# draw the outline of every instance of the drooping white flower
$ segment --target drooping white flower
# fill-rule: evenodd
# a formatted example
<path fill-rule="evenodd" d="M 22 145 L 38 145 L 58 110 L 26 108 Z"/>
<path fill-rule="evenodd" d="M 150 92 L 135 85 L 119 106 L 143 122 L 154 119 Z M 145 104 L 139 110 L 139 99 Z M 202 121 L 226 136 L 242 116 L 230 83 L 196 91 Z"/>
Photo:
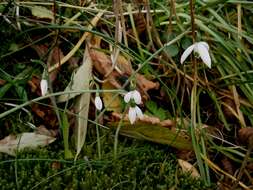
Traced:
<path fill-rule="evenodd" d="M 97 110 L 101 110 L 103 106 L 102 100 L 101 100 L 100 96 L 96 96 L 95 99 L 95 106 Z"/>
<path fill-rule="evenodd" d="M 42 79 L 40 83 L 41 93 L 42 96 L 45 96 L 48 90 L 48 84 L 47 80 L 43 79 Z"/>
<path fill-rule="evenodd" d="M 131 107 L 129 108 L 128 117 L 131 124 L 133 124 L 136 120 L 137 118 L 141 118 L 139 119 L 143 118 L 143 114 L 141 110 L 138 106 L 134 106 L 136 107 Z"/>
<path fill-rule="evenodd" d="M 183 63 L 192 52 L 193 50 L 196 53 L 198 53 L 203 62 L 210 68 L 211 68 L 211 59 L 209 53 L 209 45 L 205 42 L 197 42 L 187 48 L 184 52 L 181 57 L 181 60 L 180 61 L 182 65 Z"/>
<path fill-rule="evenodd" d="M 136 104 L 141 104 L 141 97 L 140 93 L 136 90 L 132 90 L 134 91 L 131 91 L 125 94 L 124 99 L 125 102 L 128 103 L 129 103 L 129 102 L 132 98 Z"/>

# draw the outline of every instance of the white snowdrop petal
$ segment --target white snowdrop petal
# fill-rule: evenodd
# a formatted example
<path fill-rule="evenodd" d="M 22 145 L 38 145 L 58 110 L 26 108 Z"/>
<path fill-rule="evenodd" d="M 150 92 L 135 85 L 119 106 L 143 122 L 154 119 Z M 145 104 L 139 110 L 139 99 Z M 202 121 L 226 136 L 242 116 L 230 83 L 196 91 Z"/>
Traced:
<path fill-rule="evenodd" d="M 129 92 L 124 95 L 124 100 L 127 104 L 129 102 L 132 97 L 132 91 Z"/>
<path fill-rule="evenodd" d="M 135 111 L 138 118 L 142 119 L 143 118 L 143 114 L 141 109 L 137 106 L 135 106 Z"/>
<path fill-rule="evenodd" d="M 209 50 L 209 46 L 206 42 L 202 41 L 198 43 L 198 45 L 202 45 L 206 47 L 207 49 L 208 50 Z"/>
<path fill-rule="evenodd" d="M 133 93 L 133 98 L 136 104 L 141 104 L 141 97 L 140 93 L 136 90 L 132 91 Z"/>
<path fill-rule="evenodd" d="M 130 106 L 128 116 L 131 124 L 133 124 L 135 122 L 136 118 L 136 112 L 135 108 L 131 107 Z"/>
<path fill-rule="evenodd" d="M 194 45 L 189 46 L 183 53 L 180 60 L 180 63 L 183 64 L 183 63 L 192 52 L 194 48 L 196 45 L 197 44 L 192 44 Z"/>
<path fill-rule="evenodd" d="M 48 90 L 48 84 L 47 80 L 43 79 L 42 79 L 40 83 L 41 93 L 42 96 L 45 96 Z"/>
<path fill-rule="evenodd" d="M 103 106 L 103 104 L 101 98 L 98 96 L 96 96 L 95 99 L 95 108 L 96 106 L 97 110 L 101 110 Z"/>
<path fill-rule="evenodd" d="M 204 44 L 199 43 L 197 46 L 197 51 L 199 54 L 203 62 L 210 68 L 211 68 L 211 60 L 208 50 Z"/>

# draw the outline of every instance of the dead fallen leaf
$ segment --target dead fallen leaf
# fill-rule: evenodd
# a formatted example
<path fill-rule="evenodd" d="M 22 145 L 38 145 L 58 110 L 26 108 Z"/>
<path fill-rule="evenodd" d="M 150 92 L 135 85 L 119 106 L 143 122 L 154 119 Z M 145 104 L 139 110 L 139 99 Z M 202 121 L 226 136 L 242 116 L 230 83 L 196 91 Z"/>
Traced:
<path fill-rule="evenodd" d="M 33 75 L 31 79 L 31 80 L 28 81 L 28 84 L 31 88 L 31 92 L 37 94 L 35 95 L 41 96 L 40 83 L 41 79 L 38 77 L 34 75 Z"/>
<path fill-rule="evenodd" d="M 176 128 L 175 123 L 176 122 L 172 121 L 167 120 L 162 126 L 162 123 L 159 118 L 147 116 L 148 115 L 144 115 L 144 117 L 135 122 L 132 126 L 126 117 L 123 119 L 122 126 L 120 130 L 120 134 L 130 137 L 140 139 L 146 140 L 158 143 L 165 144 L 169 145 L 178 149 L 191 150 L 192 150 L 191 138 L 185 130 L 178 128 Z M 115 122 L 109 122 L 108 125 L 112 127 L 117 127 L 120 119 L 118 118 L 122 118 L 122 114 L 114 113 L 112 113 L 114 121 Z M 179 126 L 179 123 L 176 124 Z"/>
<path fill-rule="evenodd" d="M 29 148 L 33 149 L 41 146 L 45 146 L 55 141 L 56 139 L 56 138 L 49 136 L 39 134 L 31 132 L 32 133 L 24 133 L 16 135 L 10 135 L 1 140 L 0 141 L 0 152 L 6 153 L 10 155 L 15 156 L 16 155 L 16 151 L 20 151 L 24 149 L 25 148 Z"/>
<path fill-rule="evenodd" d="M 115 93 L 103 93 L 102 96 L 104 105 L 108 111 L 111 111 L 120 113 L 121 111 L 121 101 L 119 96 L 117 96 L 112 100 L 113 96 L 114 98 Z M 102 89 L 105 90 L 112 89 L 114 88 L 108 81 L 102 84 Z"/>
<path fill-rule="evenodd" d="M 253 127 L 244 127 L 246 128 L 242 128 L 240 129 L 238 135 L 239 133 L 238 137 L 239 135 L 239 139 L 243 144 L 247 145 L 248 144 L 250 139 L 253 139 Z"/>
<path fill-rule="evenodd" d="M 55 170 L 57 170 L 61 169 L 61 163 L 57 161 L 53 161 L 55 162 L 52 162 L 51 168 Z"/>
<path fill-rule="evenodd" d="M 112 66 L 113 68 L 112 62 L 110 56 L 105 54 L 103 51 L 99 51 L 100 47 L 101 39 L 100 37 L 92 37 L 92 42 L 90 46 L 90 54 L 93 64 L 94 67 L 97 72 L 104 77 L 107 76 L 104 80 L 108 80 L 115 88 L 121 88 L 125 81 L 122 82 L 121 79 L 123 77 L 127 79 L 132 75 L 133 71 L 131 65 L 131 64 L 125 57 L 120 54 L 117 59 L 116 64 L 113 71 L 112 70 Z M 148 95 L 147 91 L 151 89 L 157 89 L 159 88 L 159 84 L 149 80 L 144 76 L 140 74 L 136 74 L 137 87 L 138 89 L 141 93 L 144 100 L 148 99 Z"/>
<path fill-rule="evenodd" d="M 40 125 L 40 126 L 36 128 L 36 133 L 39 134 L 53 137 L 57 137 L 59 132 L 57 131 L 59 130 L 51 130 L 53 129 L 48 130 L 44 125 Z"/>
<path fill-rule="evenodd" d="M 47 106 L 36 104 L 32 104 L 31 108 L 32 108 L 33 113 L 38 116 L 38 117 L 42 119 L 42 123 L 47 126 L 47 127 L 51 129 L 56 128 L 58 128 L 58 120 L 56 115 L 53 109 Z"/>
<path fill-rule="evenodd" d="M 182 169 L 183 173 L 185 173 L 190 172 L 192 177 L 197 178 L 201 177 L 200 176 L 199 172 L 197 170 L 193 165 L 188 162 L 181 159 L 178 159 L 178 162 L 180 166 Z"/>
<path fill-rule="evenodd" d="M 64 55 L 60 48 L 56 46 L 50 52 L 47 61 L 47 65 L 49 69 L 52 65 L 54 65 L 60 63 L 60 61 L 64 56 Z M 49 49 L 49 47 L 45 45 L 33 45 L 32 47 L 37 53 L 40 58 L 42 58 L 48 53 Z M 55 70 L 49 73 L 50 82 L 51 81 L 53 83 L 57 77 L 58 71 L 59 70 Z"/>
<path fill-rule="evenodd" d="M 221 163 L 225 171 L 232 175 L 234 174 L 234 169 L 233 164 L 229 158 L 224 156 L 221 160 Z"/>
<path fill-rule="evenodd" d="M 4 85 L 6 82 L 5 80 L 1 79 L 0 80 L 0 86 Z"/>

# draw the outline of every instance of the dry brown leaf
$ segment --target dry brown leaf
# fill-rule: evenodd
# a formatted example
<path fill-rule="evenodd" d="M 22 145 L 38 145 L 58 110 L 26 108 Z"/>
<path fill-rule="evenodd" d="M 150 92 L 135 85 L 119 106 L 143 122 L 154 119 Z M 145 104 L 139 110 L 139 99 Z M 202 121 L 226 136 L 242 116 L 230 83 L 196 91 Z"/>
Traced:
<path fill-rule="evenodd" d="M 160 119 L 156 117 L 150 116 L 144 114 L 142 118 L 139 118 L 139 121 L 152 124 L 159 124 L 161 123 Z M 114 120 L 118 120 L 118 121 L 122 119 L 122 115 L 122 114 L 114 112 L 113 111 L 112 115 L 114 118 Z M 123 119 L 125 121 L 129 121 L 128 117 L 126 114 L 125 117 Z"/>
<path fill-rule="evenodd" d="M 108 93 L 103 93 L 102 96 L 104 105 L 108 111 L 118 112 L 119 114 L 121 111 L 121 101 L 119 96 L 116 96 L 113 100 L 112 98 L 114 97 L 115 93 L 111 93 L 107 92 Z M 115 88 L 110 84 L 112 83 L 106 82 L 102 84 L 102 89 L 105 90 L 111 89 Z"/>
<path fill-rule="evenodd" d="M 190 172 L 192 177 L 197 178 L 201 177 L 200 176 L 199 172 L 197 170 L 193 165 L 188 162 L 181 159 L 178 159 L 178 162 L 180 166 L 182 169 L 183 173 Z"/>
<path fill-rule="evenodd" d="M 233 170 L 234 171 L 232 162 L 231 161 L 229 158 L 224 156 L 221 160 L 222 165 L 224 169 L 224 171 L 225 171 L 230 174 L 233 175 L 234 174 Z"/>
<path fill-rule="evenodd" d="M 103 77 L 108 76 L 108 77 L 104 79 L 108 80 L 115 88 L 122 88 L 123 83 L 120 82 L 122 77 L 127 78 L 133 73 L 133 71 L 131 65 L 125 57 L 121 55 L 119 55 L 115 67 L 116 69 L 116 67 L 121 71 L 119 72 L 115 69 L 112 72 L 112 62 L 109 55 L 106 55 L 104 52 L 97 50 L 102 48 L 100 46 L 101 41 L 101 37 L 93 37 L 92 42 L 90 48 L 90 54 L 93 64 L 94 67 L 99 74 L 103 76 Z M 136 74 L 137 87 L 139 91 L 140 91 L 142 95 L 144 100 L 148 98 L 148 96 L 147 91 L 151 89 L 158 89 L 159 87 L 159 83 L 156 83 L 149 80 L 144 76 L 140 74 Z"/>
<path fill-rule="evenodd" d="M 149 80 L 144 77 L 144 75 L 137 74 L 136 76 L 137 84 L 138 88 L 142 91 L 140 91 L 142 95 L 145 95 L 146 97 L 142 97 L 145 99 L 147 99 L 147 92 L 148 90 L 153 89 L 158 89 L 159 87 L 159 83 L 156 83 Z"/>
<path fill-rule="evenodd" d="M 253 127 L 244 127 L 246 128 L 241 128 L 239 131 L 239 140 L 244 144 L 248 144 L 250 139 L 252 139 L 253 137 Z"/>
<path fill-rule="evenodd" d="M 1 79 L 0 80 L 0 86 L 4 85 L 6 82 L 5 80 Z"/>
<path fill-rule="evenodd" d="M 57 137 L 58 134 L 58 130 L 51 130 L 53 129 L 48 130 L 44 125 L 40 125 L 40 126 L 36 128 L 36 133 L 39 134 L 53 137 Z"/>
<path fill-rule="evenodd" d="M 149 116 L 145 115 L 142 119 L 137 120 L 133 125 L 129 123 L 127 116 L 123 119 L 123 122 L 119 120 L 122 118 L 122 114 L 116 113 L 115 112 L 111 114 L 114 118 L 110 119 L 114 121 L 112 121 L 107 124 L 112 127 L 117 127 L 120 121 L 122 125 L 122 126 L 120 130 L 120 134 L 130 137 L 140 139 L 146 140 L 162 144 L 166 144 L 181 150 L 192 150 L 191 138 L 190 137 L 186 131 L 182 129 L 176 128 L 175 123 L 175 122 L 167 120 L 163 125 L 167 124 L 166 126 L 162 126 L 159 118 Z"/>
<path fill-rule="evenodd" d="M 37 94 L 35 95 L 41 96 L 40 82 L 41 80 L 40 78 L 34 75 L 33 75 L 31 80 L 27 82 L 29 83 L 28 84 L 31 88 L 31 92 Z"/>
<path fill-rule="evenodd" d="M 56 46 L 56 47 L 53 48 L 49 55 L 47 61 L 47 65 L 49 69 L 52 65 L 54 65 L 61 62 L 60 61 L 64 56 L 64 55 L 60 48 Z M 48 46 L 44 45 L 35 45 L 31 47 L 37 52 L 37 53 L 40 58 L 43 58 L 48 52 L 49 51 Z M 54 70 L 53 72 L 50 72 L 49 77 L 52 83 L 56 79 L 58 72 L 58 70 Z"/>
<path fill-rule="evenodd" d="M 41 146 L 45 146 L 55 141 L 56 139 L 56 138 L 49 136 L 39 134 L 35 133 L 24 133 L 20 134 L 16 135 L 18 136 L 12 135 L 10 135 L 1 140 L 0 141 L 0 152 L 6 153 L 15 157 L 17 149 L 19 152 L 25 148 L 29 148 L 33 149 L 38 147 Z"/>
<path fill-rule="evenodd" d="M 177 124 L 178 125 L 183 126 L 181 127 L 187 126 L 189 125 L 189 121 L 187 119 L 183 119 L 179 118 L 175 120 L 166 119 L 166 120 L 161 121 L 158 117 L 152 116 L 151 116 L 144 114 L 143 117 L 137 120 L 143 123 L 156 124 L 158 124 L 163 127 L 170 128 L 175 128 Z M 122 114 L 114 112 L 113 111 L 112 116 L 116 122 L 122 119 Z M 125 121 L 129 121 L 127 114 L 123 119 Z"/>
<path fill-rule="evenodd" d="M 51 129 L 54 128 L 58 128 L 58 121 L 55 113 L 54 110 L 47 106 L 45 106 L 37 104 L 32 104 L 32 110 L 34 114 L 38 116 L 38 117 L 42 119 L 42 123 L 47 126 L 47 127 Z"/>

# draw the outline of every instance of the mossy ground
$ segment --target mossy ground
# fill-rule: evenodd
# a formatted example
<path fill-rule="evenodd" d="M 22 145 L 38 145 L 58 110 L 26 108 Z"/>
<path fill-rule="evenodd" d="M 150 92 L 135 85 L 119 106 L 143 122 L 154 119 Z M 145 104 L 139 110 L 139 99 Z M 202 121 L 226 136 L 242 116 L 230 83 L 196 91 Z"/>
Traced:
<path fill-rule="evenodd" d="M 86 144 L 85 148 L 80 159 L 76 162 L 69 160 L 64 160 L 64 155 L 63 148 L 58 141 L 47 147 L 34 150 L 28 150 L 18 153 L 16 158 L 11 157 L 4 154 L 0 154 L 0 171 L 1 175 L 0 180 L 0 185 L 2 190 L 13 189 L 52 189 L 56 190 L 69 189 L 97 189 L 101 190 L 106 189 L 133 189 L 150 190 L 154 189 L 165 190 L 172 188 L 185 190 L 202 189 L 208 189 L 201 180 L 191 178 L 189 174 L 183 174 L 178 167 L 176 158 L 171 149 L 167 146 L 152 144 L 145 142 L 127 139 L 121 137 L 118 149 L 118 159 L 113 159 L 113 138 L 111 133 L 107 133 L 102 139 L 103 156 L 101 160 L 97 159 L 96 143 Z"/>

